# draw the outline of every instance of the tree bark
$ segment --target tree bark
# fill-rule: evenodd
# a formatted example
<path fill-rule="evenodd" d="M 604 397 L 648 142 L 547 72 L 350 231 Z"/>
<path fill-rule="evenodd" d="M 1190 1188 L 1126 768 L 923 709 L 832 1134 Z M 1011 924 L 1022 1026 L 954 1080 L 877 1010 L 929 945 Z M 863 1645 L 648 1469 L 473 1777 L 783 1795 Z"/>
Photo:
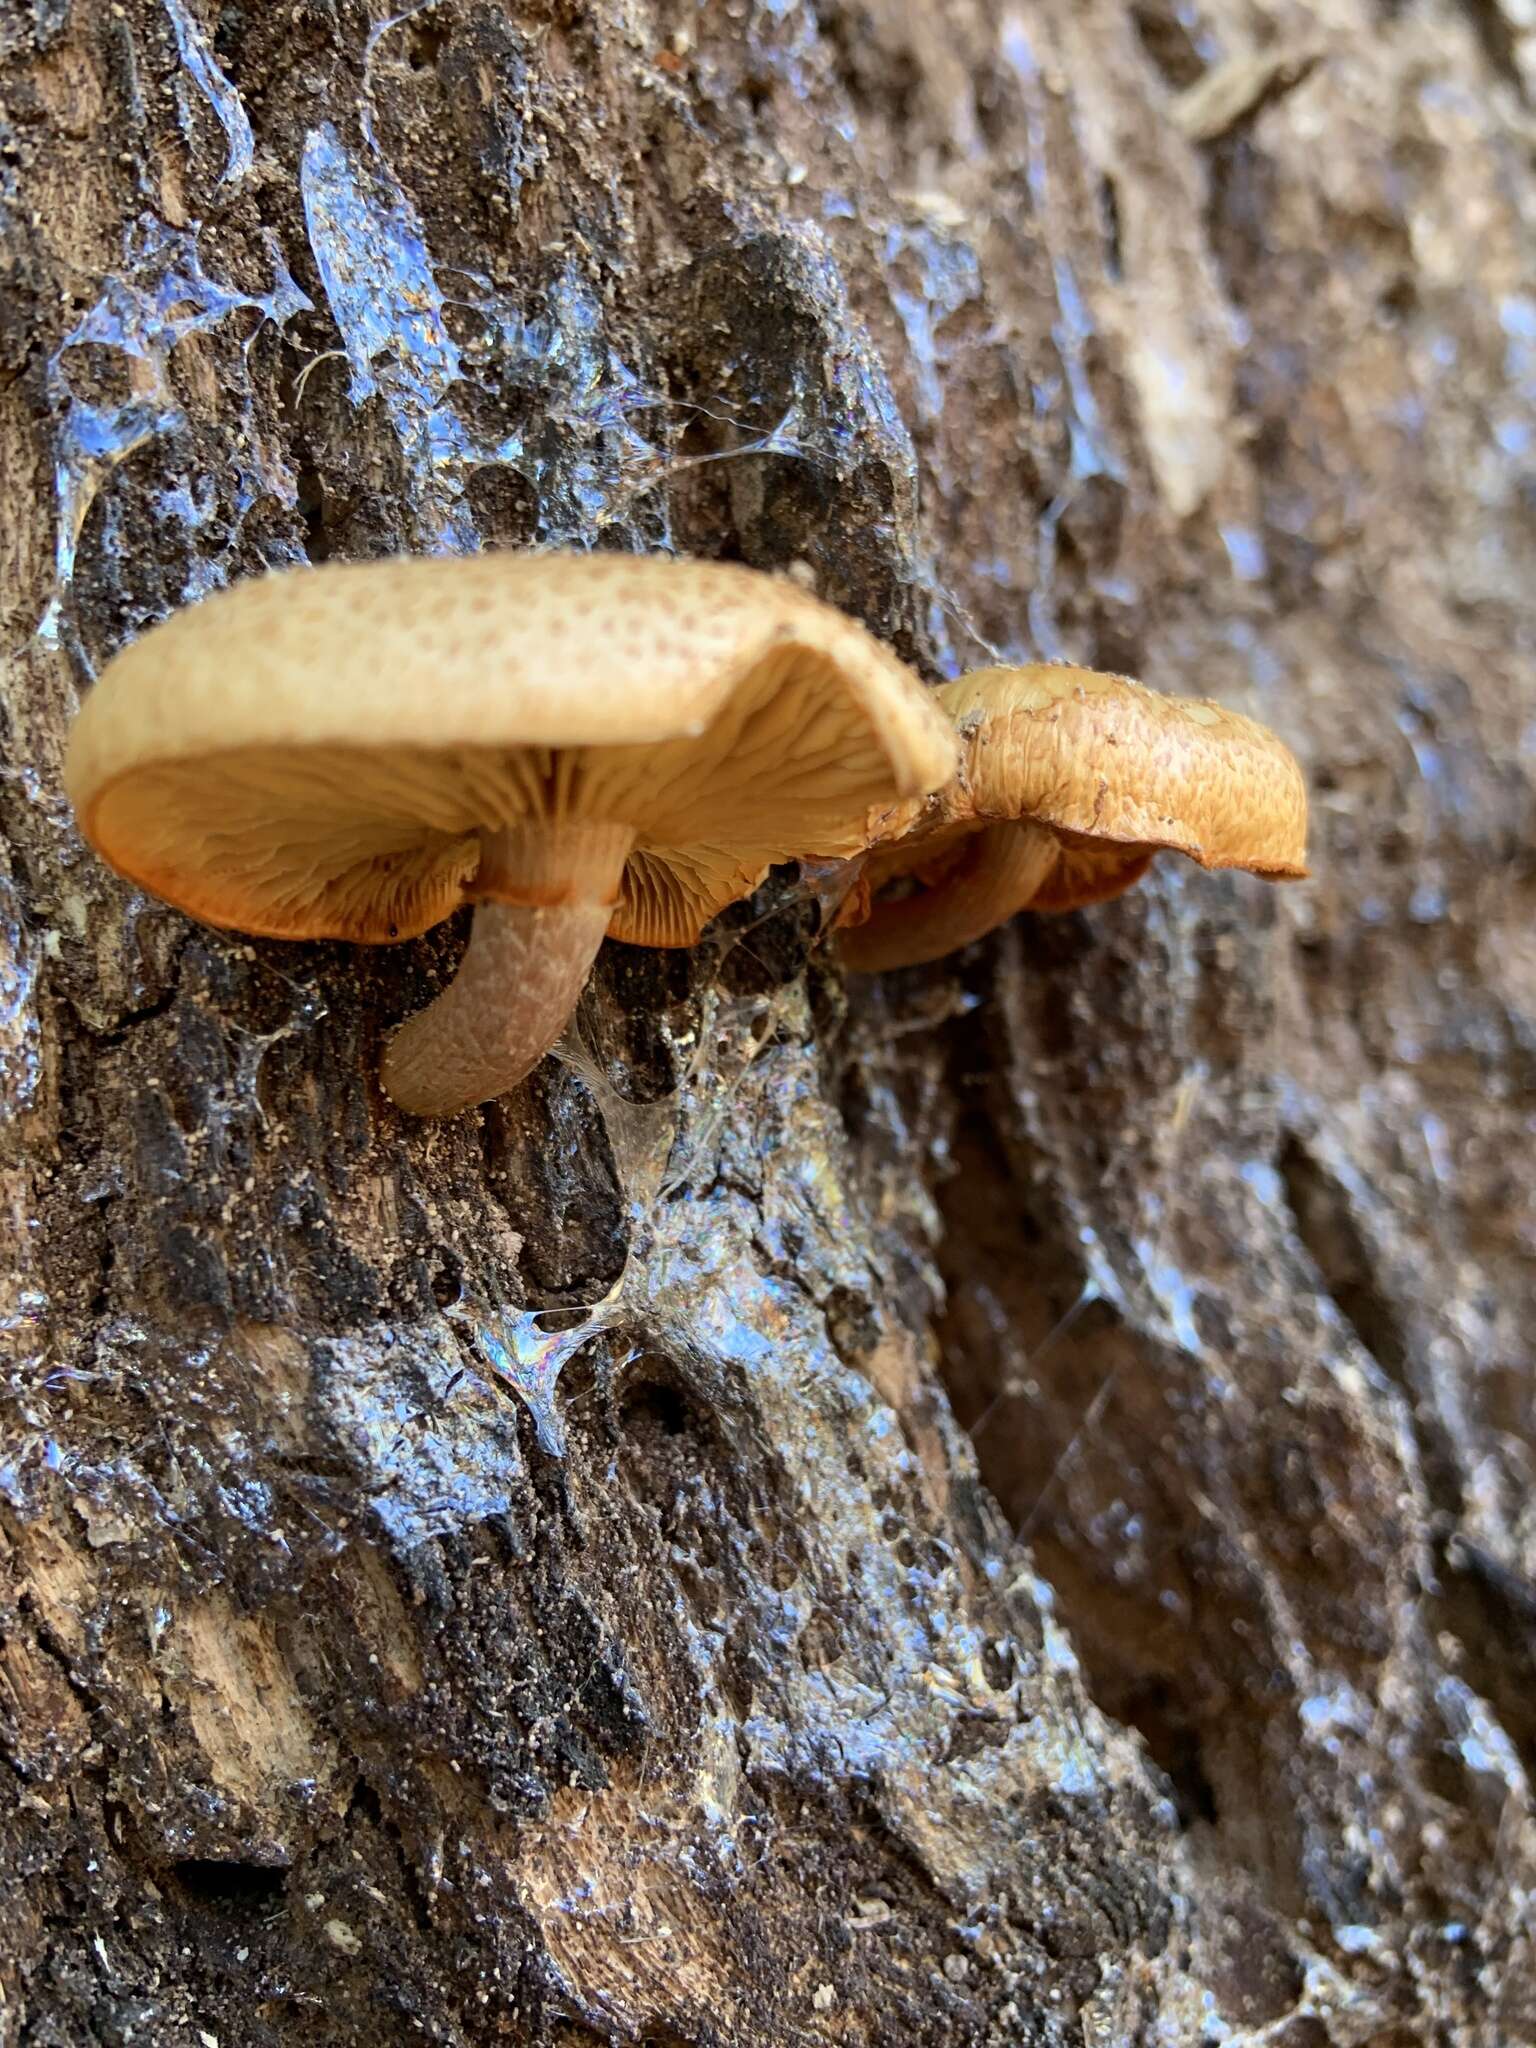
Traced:
<path fill-rule="evenodd" d="M 38 0 L 0 17 L 0 584 L 7 650 L 0 897 L 0 1177 L 7 1223 L 0 1470 L 0 2043 L 994 2043 L 1506 2048 L 1536 2040 L 1536 1513 L 1532 1513 L 1536 1079 L 1536 615 L 1533 55 L 1513 4 L 1125 0 L 439 0 L 372 22 L 358 1 Z M 124 639 L 175 605 L 271 563 L 531 543 L 661 548 L 791 567 L 936 677 L 991 659 L 1068 656 L 1252 710 L 1297 745 L 1316 797 L 1315 878 L 1284 892 L 1163 861 L 1132 895 L 1081 917 L 1027 920 L 935 967 L 844 985 L 822 947 L 817 878 L 781 874 L 689 954 L 606 947 L 564 1056 L 499 1103 L 439 1125 L 400 1117 L 376 1084 L 381 1041 L 452 974 L 463 925 L 397 949 L 280 946 L 206 932 L 118 883 L 82 849 L 60 791 L 61 751 L 77 696 Z"/>

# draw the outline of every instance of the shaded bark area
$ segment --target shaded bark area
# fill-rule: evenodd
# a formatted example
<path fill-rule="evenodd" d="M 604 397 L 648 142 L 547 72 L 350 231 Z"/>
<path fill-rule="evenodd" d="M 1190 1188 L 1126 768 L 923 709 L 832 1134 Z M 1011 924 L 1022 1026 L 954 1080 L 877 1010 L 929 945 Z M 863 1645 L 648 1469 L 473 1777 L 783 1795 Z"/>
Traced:
<path fill-rule="evenodd" d="M 1536 1082 L 1536 519 L 1530 42 L 1514 7 L 1092 0 L 727 4 L 441 0 L 374 22 L 356 1 L 37 0 L 0 19 L 0 590 L 6 649 L 0 891 L 0 1342 L 0 2042 L 15 2043 L 1136 2043 L 1493 2048 L 1535 2040 L 1536 1513 L 1532 1513 Z M 1166 863 L 1115 905 L 1017 926 L 937 967 L 844 986 L 821 948 L 816 878 L 780 875 L 687 955 L 607 947 L 564 1054 L 504 1101 L 439 1126 L 399 1118 L 374 1079 L 381 1038 L 451 974 L 463 928 L 382 951 L 258 944 L 199 930 L 103 874 L 75 838 L 58 774 L 71 709 L 123 638 L 177 603 L 270 563 L 534 542 L 675 549 L 797 570 L 936 677 L 987 659 L 1064 656 L 1218 696 L 1275 724 L 1302 754 L 1317 801 L 1315 881 L 1284 893 Z"/>

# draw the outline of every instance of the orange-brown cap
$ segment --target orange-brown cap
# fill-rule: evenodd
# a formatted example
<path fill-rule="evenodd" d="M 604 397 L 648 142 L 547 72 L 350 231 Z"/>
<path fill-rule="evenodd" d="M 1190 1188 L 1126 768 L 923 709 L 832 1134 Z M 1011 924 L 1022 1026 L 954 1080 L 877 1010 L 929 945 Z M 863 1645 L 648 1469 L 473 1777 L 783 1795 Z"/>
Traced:
<path fill-rule="evenodd" d="M 875 905 L 867 923 L 844 932 L 839 946 L 847 965 L 866 972 L 938 957 L 1023 909 L 1063 912 L 1112 897 L 1138 881 L 1158 851 L 1176 850 L 1208 868 L 1240 868 L 1276 879 L 1306 875 L 1307 794 L 1295 757 L 1268 728 L 1210 701 L 1163 696 L 1128 678 L 1062 665 L 982 669 L 941 688 L 937 697 L 956 722 L 962 758 L 955 782 L 926 802 L 898 806 L 871 835 L 894 835 L 870 854 L 867 872 L 872 890 L 905 875 L 930 880 L 928 892 Z M 1031 836 L 1028 858 L 1003 829 L 1009 824 Z"/>
<path fill-rule="evenodd" d="M 865 630 L 787 580 L 732 566 L 611 555 L 491 553 L 469 558 L 397 559 L 264 576 L 179 612 L 117 656 L 91 692 L 71 734 L 65 779 L 85 836 L 119 872 L 208 922 L 270 936 L 375 941 L 418 934 L 474 895 L 482 835 L 546 823 L 552 840 L 524 894 L 503 874 L 492 892 L 505 901 L 560 901 L 559 844 L 580 848 L 595 827 L 625 827 L 635 836 L 609 932 L 639 943 L 688 944 L 717 909 L 753 888 L 771 863 L 802 853 L 840 858 L 862 848 L 868 808 L 937 787 L 954 772 L 954 732 L 923 684 Z"/>
<path fill-rule="evenodd" d="M 1093 843 L 1181 852 L 1208 869 L 1233 868 L 1284 878 L 1304 877 L 1308 801 L 1300 769 L 1289 749 L 1267 727 L 1211 701 L 1162 695 L 1129 678 L 1063 665 L 978 670 L 938 690 L 962 738 L 962 777 L 977 816 L 992 819 L 1027 817 Z"/>

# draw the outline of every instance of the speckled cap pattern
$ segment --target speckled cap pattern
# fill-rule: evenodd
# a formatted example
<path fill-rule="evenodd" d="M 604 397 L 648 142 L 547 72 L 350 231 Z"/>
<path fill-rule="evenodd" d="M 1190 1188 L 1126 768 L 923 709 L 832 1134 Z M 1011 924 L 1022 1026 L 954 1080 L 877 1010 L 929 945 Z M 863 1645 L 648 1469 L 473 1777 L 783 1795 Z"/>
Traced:
<path fill-rule="evenodd" d="M 118 871 L 209 923 L 274 936 L 380 941 L 418 934 L 473 895 L 481 833 L 538 822 L 575 842 L 586 826 L 628 826 L 635 836 L 610 934 L 643 943 L 688 944 L 719 907 L 752 889 L 771 863 L 800 854 L 837 858 L 860 850 L 868 808 L 936 788 L 954 772 L 955 735 L 929 691 L 864 629 L 786 580 L 733 566 L 627 556 L 493 553 L 469 558 L 393 560 L 266 575 L 176 613 L 117 656 L 88 697 L 71 737 L 65 780 L 86 837 Z"/>

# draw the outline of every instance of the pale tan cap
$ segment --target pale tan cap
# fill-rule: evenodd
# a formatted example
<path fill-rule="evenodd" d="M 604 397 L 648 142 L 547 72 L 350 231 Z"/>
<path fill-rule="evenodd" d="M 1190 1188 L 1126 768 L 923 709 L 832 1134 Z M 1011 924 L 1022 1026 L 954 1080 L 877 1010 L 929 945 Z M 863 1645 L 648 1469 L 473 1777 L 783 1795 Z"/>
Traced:
<path fill-rule="evenodd" d="M 600 824 L 632 827 L 636 837 L 609 932 L 639 943 L 688 944 L 721 906 L 750 891 L 773 862 L 795 856 L 842 857 L 862 849 L 868 807 L 939 787 L 955 770 L 954 731 L 921 682 L 864 629 L 787 580 L 728 565 L 611 555 L 491 553 L 467 558 L 397 559 L 272 575 L 231 588 L 174 615 L 117 656 L 91 692 L 71 734 L 65 781 L 86 837 L 119 872 L 207 922 L 269 936 L 379 941 L 419 934 L 472 896 L 481 834 L 538 822 L 550 827 L 549 875 L 516 901 L 559 902 L 559 840 Z"/>

